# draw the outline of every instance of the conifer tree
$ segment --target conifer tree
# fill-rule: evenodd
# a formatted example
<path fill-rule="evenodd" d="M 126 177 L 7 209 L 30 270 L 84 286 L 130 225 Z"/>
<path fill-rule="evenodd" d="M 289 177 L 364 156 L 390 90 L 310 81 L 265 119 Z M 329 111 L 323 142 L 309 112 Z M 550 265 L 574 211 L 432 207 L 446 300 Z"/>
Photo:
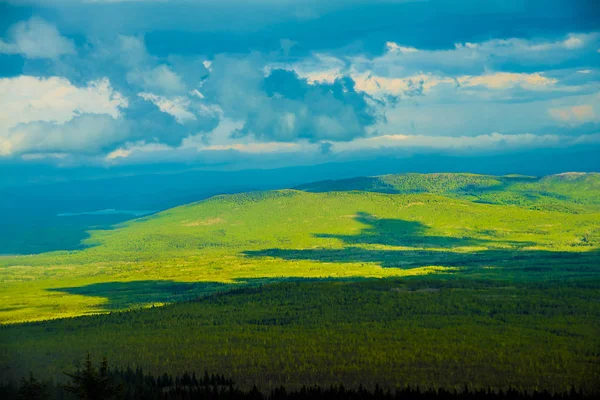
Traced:
<path fill-rule="evenodd" d="M 17 399 L 22 400 L 41 400 L 49 398 L 48 393 L 47 387 L 43 384 L 38 381 L 34 378 L 33 373 L 30 373 L 29 379 L 23 378 L 17 395 Z"/>
<path fill-rule="evenodd" d="M 109 373 L 108 360 L 104 357 L 99 369 L 94 368 L 89 352 L 85 359 L 83 369 L 77 370 L 74 374 L 64 373 L 72 379 L 72 383 L 64 386 L 65 391 L 73 393 L 79 398 L 83 400 L 108 400 L 113 398 L 121 392 L 121 387 L 114 384 Z"/>

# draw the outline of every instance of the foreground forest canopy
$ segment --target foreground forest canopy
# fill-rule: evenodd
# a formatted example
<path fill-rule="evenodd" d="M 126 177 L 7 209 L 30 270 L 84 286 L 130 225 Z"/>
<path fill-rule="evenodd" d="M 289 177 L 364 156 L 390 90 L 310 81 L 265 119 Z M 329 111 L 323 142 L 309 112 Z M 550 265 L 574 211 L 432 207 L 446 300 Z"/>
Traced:
<path fill-rule="evenodd" d="M 96 400 L 118 399 L 129 400 L 191 400 L 200 399 L 222 400 L 245 399 L 252 400 L 329 399 L 366 400 L 372 399 L 385 400 L 403 399 L 408 400 L 447 400 L 506 400 L 510 399 L 529 400 L 593 400 L 592 395 L 578 391 L 573 387 L 568 392 L 552 393 L 545 390 L 541 391 L 524 392 L 511 388 L 507 390 L 478 389 L 474 390 L 465 385 L 461 390 L 433 389 L 425 389 L 410 387 L 398 388 L 394 390 L 384 389 L 377 385 L 373 388 L 360 387 L 356 388 L 347 388 L 342 385 L 333 385 L 326 388 L 312 385 L 289 390 L 282 386 L 263 392 L 256 386 L 246 390 L 238 388 L 232 380 L 222 375 L 209 374 L 206 370 L 203 375 L 192 372 L 174 376 L 166 373 L 155 375 L 144 372 L 141 368 L 110 369 L 106 357 L 97 369 L 93 364 L 88 353 L 82 367 L 71 373 L 65 373 L 71 380 L 66 384 L 60 384 L 53 381 L 39 381 L 31 374 L 18 384 L 14 382 L 0 383 L 0 397 L 6 400 L 55 400 L 83 399 Z"/>
<path fill-rule="evenodd" d="M 353 282 L 342 280 L 315 281 L 311 280 L 271 284 L 208 296 L 196 301 L 134 311 L 9 326 L 0 329 L 0 375 L 17 381 L 32 370 L 38 378 L 59 380 L 86 351 L 107 356 L 115 366 L 138 368 L 156 374 L 206 370 L 225 375 L 247 390 L 255 384 L 266 390 L 282 385 L 292 388 L 316 384 L 325 388 L 334 383 L 356 388 L 360 383 L 371 388 L 378 384 L 386 388 L 411 386 L 436 389 L 440 387 L 461 390 L 467 383 L 473 388 L 566 391 L 572 386 L 589 394 L 599 390 L 600 308 L 598 301 L 599 281 L 564 283 L 518 283 L 449 279 L 372 279 Z"/>
<path fill-rule="evenodd" d="M 210 370 L 234 380 L 245 390 L 256 384 L 266 391 L 279 386 L 298 389 L 303 385 L 355 385 L 460 389 L 467 382 L 475 389 L 547 390 L 558 394 L 574 388 L 588 394 L 599 392 L 600 375 L 600 174 L 565 173 L 541 178 L 463 174 L 407 174 L 318 182 L 293 189 L 218 196 L 90 233 L 85 249 L 0 258 L 2 298 L 0 337 L 0 376 L 17 381 L 32 371 L 41 379 L 60 379 L 85 352 L 106 356 L 119 368 L 138 367 L 155 374 Z"/>

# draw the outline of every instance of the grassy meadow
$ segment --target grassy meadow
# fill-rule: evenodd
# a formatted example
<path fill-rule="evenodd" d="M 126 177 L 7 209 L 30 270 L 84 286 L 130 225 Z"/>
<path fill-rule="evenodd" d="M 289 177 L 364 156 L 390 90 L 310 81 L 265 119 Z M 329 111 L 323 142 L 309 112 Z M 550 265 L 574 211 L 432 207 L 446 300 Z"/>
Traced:
<path fill-rule="evenodd" d="M 527 389 L 540 388 L 563 390 L 573 384 L 587 391 L 599 390 L 594 383 L 600 381 L 600 174 L 563 174 L 540 178 L 517 176 L 498 177 L 467 174 L 407 174 L 312 183 L 294 189 L 218 196 L 117 225 L 111 229 L 92 231 L 80 250 L 0 257 L 0 354 L 2 375 L 17 377 L 32 369 L 55 378 L 85 351 L 108 355 L 114 364 L 142 366 L 152 371 L 208 370 L 231 374 L 237 382 L 290 385 L 344 383 L 404 385 L 459 387 L 465 383 L 496 387 L 508 384 Z"/>

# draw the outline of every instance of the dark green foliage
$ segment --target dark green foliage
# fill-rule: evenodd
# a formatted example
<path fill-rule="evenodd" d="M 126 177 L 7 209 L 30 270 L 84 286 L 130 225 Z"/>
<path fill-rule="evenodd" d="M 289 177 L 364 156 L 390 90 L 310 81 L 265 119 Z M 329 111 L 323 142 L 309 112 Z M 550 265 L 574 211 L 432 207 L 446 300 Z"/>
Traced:
<path fill-rule="evenodd" d="M 30 374 L 28 379 L 24 378 L 22 379 L 17 395 L 17 400 L 41 400 L 48 399 L 49 397 L 47 385 L 44 384 L 38 381 L 34 378 L 33 373 Z"/>
<path fill-rule="evenodd" d="M 354 388 L 359 383 L 372 387 L 378 383 L 386 389 L 419 385 L 423 388 L 461 389 L 465 381 L 475 388 L 507 389 L 511 386 L 523 390 L 545 389 L 552 392 L 562 392 L 574 385 L 586 393 L 599 392 L 600 309 L 598 280 L 525 283 L 483 280 L 464 280 L 451 275 L 424 278 L 344 281 L 340 280 L 307 280 L 269 284 L 259 287 L 244 287 L 227 293 L 211 295 L 197 301 L 141 310 L 0 327 L 1 372 L 15 380 L 31 369 L 42 377 L 56 379 L 85 351 L 108 356 L 112 364 L 120 367 L 141 366 L 149 373 L 177 375 L 190 370 L 224 371 L 245 390 L 259 383 L 263 391 L 283 385 L 290 389 L 316 384 L 325 387 L 335 383 Z"/>
<path fill-rule="evenodd" d="M 122 391 L 120 386 L 115 386 L 109 373 L 108 361 L 105 357 L 97 370 L 93 365 L 89 353 L 88 353 L 85 359 L 83 368 L 73 373 L 64 373 L 72 380 L 71 384 L 65 385 L 64 388 L 66 392 L 73 393 L 80 399 L 87 400 L 100 400 L 111 399 L 118 395 Z"/>
<path fill-rule="evenodd" d="M 214 374 L 209 377 L 207 372 L 203 379 L 197 379 L 195 373 L 172 377 L 166 374 L 155 376 L 145 373 L 140 369 L 133 370 L 129 367 L 127 370 L 111 372 L 111 378 L 123 383 L 125 390 L 116 398 L 126 400 L 193 400 L 197 399 L 226 400 L 302 400 L 306 399 L 357 400 L 486 400 L 506 400 L 510 399 L 529 400 L 590 400 L 594 398 L 577 391 L 573 388 L 569 391 L 554 394 L 544 391 L 524 392 L 510 388 L 505 391 L 494 391 L 490 389 L 471 389 L 466 384 L 462 390 L 429 389 L 423 390 L 418 387 L 408 387 L 386 390 L 377 385 L 369 389 L 362 386 L 355 388 L 347 388 L 342 385 L 334 385 L 327 388 L 316 386 L 303 386 L 298 389 L 288 389 L 282 386 L 264 392 L 254 385 L 250 390 L 243 390 L 236 387 L 232 381 Z M 6 386 L 0 386 L 0 395 L 5 400 L 15 400 L 14 393 Z M 47 399 L 57 399 L 69 398 L 68 393 L 63 393 L 56 387 L 56 395 Z M 99 395 L 94 398 L 102 400 L 111 398 Z M 22 383 L 20 391 L 27 385 Z M 37 397 L 25 397 L 30 400 Z"/>

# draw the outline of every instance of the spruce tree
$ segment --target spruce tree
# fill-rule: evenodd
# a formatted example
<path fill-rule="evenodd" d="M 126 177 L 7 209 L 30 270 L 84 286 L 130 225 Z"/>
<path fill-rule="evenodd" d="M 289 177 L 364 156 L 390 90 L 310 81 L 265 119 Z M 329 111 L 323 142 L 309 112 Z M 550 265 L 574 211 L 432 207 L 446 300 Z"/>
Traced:
<path fill-rule="evenodd" d="M 32 373 L 30 373 L 29 379 L 23 378 L 17 395 L 17 399 L 22 400 L 41 400 L 49 398 L 48 391 L 46 386 L 35 379 Z"/>
<path fill-rule="evenodd" d="M 121 392 L 121 387 L 114 384 L 109 373 L 108 361 L 105 356 L 98 370 L 93 366 L 89 352 L 86 356 L 83 369 L 77 370 L 74 374 L 64 373 L 73 380 L 70 385 L 64 385 L 65 391 L 73 393 L 79 398 L 83 400 L 108 400 L 113 398 Z"/>

